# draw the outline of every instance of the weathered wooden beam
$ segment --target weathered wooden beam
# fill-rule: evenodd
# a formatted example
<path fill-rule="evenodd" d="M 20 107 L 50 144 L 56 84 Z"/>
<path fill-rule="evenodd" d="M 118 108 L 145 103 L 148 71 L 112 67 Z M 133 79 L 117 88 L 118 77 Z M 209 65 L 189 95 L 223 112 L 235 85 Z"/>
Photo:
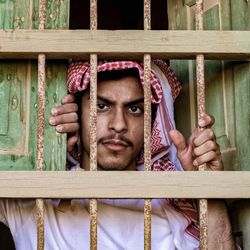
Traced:
<path fill-rule="evenodd" d="M 126 171 L 122 172 L 118 171 L 110 172 L 93 171 L 95 172 L 85 171 L 78 172 L 50 171 L 37 172 L 35 171 L 0 171 L 0 197 L 3 198 L 88 198 L 161 198 L 165 197 L 172 198 L 250 198 L 250 172 L 241 172 L 231 171 L 214 172 L 210 171 L 200 172 L 140 172 Z"/>
<path fill-rule="evenodd" d="M 206 59 L 250 59 L 250 31 L 155 31 L 133 30 L 117 31 L 91 30 L 47 30 L 43 31 L 33 30 L 0 30 L 0 58 L 36 58 L 38 53 L 42 53 L 46 54 L 47 58 L 82 58 L 89 59 L 89 53 L 97 53 L 100 58 L 134 58 L 141 59 L 144 53 L 150 53 L 153 58 L 194 58 L 198 54 L 204 54 Z"/>

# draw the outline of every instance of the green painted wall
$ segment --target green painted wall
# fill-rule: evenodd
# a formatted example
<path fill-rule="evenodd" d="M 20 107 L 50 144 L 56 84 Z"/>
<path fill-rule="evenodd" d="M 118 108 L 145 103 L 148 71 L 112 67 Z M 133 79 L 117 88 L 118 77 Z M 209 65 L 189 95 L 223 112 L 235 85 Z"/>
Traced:
<path fill-rule="evenodd" d="M 245 61 L 209 61 L 207 60 L 205 65 L 206 99 L 206 111 L 216 117 L 216 123 L 214 127 L 218 141 L 222 150 L 222 156 L 224 164 L 226 170 L 237 170 L 250 171 L 250 63 Z M 243 0 L 220 0 L 216 1 L 204 0 L 205 4 L 213 3 L 205 12 L 204 20 L 206 30 L 250 30 L 250 2 Z M 196 119 L 197 115 L 196 106 L 196 91 L 195 62 L 183 60 L 172 60 L 171 64 L 183 86 L 183 92 L 177 99 L 175 109 L 177 126 L 188 138 L 192 129 L 196 125 L 191 121 Z M 169 29 L 194 29 L 195 18 L 194 8 L 195 0 L 190 0 L 180 1 L 168 0 Z M 234 201 L 228 201 L 234 232 L 242 233 L 241 241 L 242 240 L 244 249 L 250 249 L 250 237 L 249 233 L 250 223 L 250 204 L 248 200 L 236 200 Z"/>
<path fill-rule="evenodd" d="M 0 60 L 0 115 L 1 119 L 0 128 L 0 170 L 30 170 L 35 168 L 36 156 L 37 98 L 37 60 Z M 66 91 L 66 86 L 67 62 L 59 60 L 57 61 L 47 61 L 46 70 L 46 111 L 45 134 L 45 164 L 46 170 L 61 170 L 65 169 L 66 146 L 66 136 L 57 134 L 54 128 L 48 125 L 48 119 L 51 107 L 59 105 L 61 97 L 65 95 Z M 2 0 L 0 3 L 0 29 L 38 29 L 39 0 Z M 46 28 L 51 29 L 67 29 L 69 22 L 69 0 L 46 0 Z"/>

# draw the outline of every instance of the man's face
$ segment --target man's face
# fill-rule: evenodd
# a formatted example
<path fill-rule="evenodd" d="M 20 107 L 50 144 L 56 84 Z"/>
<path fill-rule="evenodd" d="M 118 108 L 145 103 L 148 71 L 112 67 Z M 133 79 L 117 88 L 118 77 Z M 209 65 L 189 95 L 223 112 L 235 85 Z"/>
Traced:
<path fill-rule="evenodd" d="M 134 77 L 126 77 L 119 80 L 109 80 L 98 82 L 97 99 L 97 159 L 98 169 L 105 170 L 136 170 L 136 158 L 143 145 L 143 134 L 144 112 L 143 90 L 140 81 Z M 83 94 L 81 106 L 82 110 L 81 119 L 81 136 L 83 147 L 83 154 L 82 167 L 88 170 L 89 166 L 90 145 L 89 140 L 89 116 L 90 112 L 89 105 L 89 91 Z"/>

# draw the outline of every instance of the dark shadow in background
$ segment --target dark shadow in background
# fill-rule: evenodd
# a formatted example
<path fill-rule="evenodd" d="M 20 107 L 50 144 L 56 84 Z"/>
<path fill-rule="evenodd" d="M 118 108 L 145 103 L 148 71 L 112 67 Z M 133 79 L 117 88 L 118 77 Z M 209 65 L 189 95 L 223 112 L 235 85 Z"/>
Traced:
<path fill-rule="evenodd" d="M 112 0 L 98 0 L 98 29 L 114 30 L 119 29 L 123 30 L 126 29 L 143 29 L 143 0 L 128 0 L 124 1 Z M 89 20 L 90 18 L 90 7 L 89 0 L 71 0 L 70 9 L 70 29 L 90 29 L 90 24 Z M 151 4 L 151 25 L 153 30 L 168 30 L 167 0 L 153 0 Z"/>

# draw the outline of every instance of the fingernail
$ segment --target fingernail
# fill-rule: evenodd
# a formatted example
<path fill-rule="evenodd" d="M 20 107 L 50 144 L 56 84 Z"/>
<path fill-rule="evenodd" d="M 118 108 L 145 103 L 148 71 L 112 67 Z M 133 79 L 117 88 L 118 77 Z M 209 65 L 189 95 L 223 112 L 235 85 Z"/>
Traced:
<path fill-rule="evenodd" d="M 52 117 L 49 119 L 49 122 L 51 125 L 55 125 L 56 124 L 56 120 Z"/>
<path fill-rule="evenodd" d="M 51 111 L 52 116 L 53 115 L 57 115 L 57 109 L 56 108 L 52 108 Z"/>
<path fill-rule="evenodd" d="M 195 159 L 193 162 L 193 165 L 196 167 L 198 167 L 198 163 Z"/>
<path fill-rule="evenodd" d="M 56 129 L 58 132 L 62 132 L 63 128 L 62 125 L 58 125 L 57 127 L 56 125 Z"/>
<path fill-rule="evenodd" d="M 202 119 L 201 118 L 198 122 L 198 125 L 202 127 L 203 126 L 205 126 L 205 121 Z"/>

